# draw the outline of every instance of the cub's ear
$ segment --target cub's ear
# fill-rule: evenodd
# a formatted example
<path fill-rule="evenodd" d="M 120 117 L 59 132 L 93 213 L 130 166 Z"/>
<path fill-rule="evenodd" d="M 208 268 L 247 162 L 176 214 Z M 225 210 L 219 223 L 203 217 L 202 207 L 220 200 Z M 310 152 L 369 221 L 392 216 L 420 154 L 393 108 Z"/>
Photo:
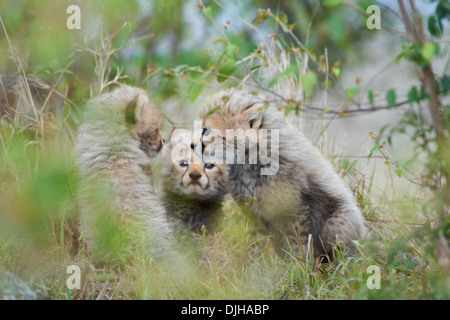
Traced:
<path fill-rule="evenodd" d="M 246 108 L 244 114 L 247 118 L 250 128 L 255 129 L 259 129 L 262 125 L 264 113 L 265 106 L 261 103 L 256 103 Z"/>
<path fill-rule="evenodd" d="M 136 107 L 137 109 L 136 99 L 131 100 L 126 107 L 125 112 L 125 118 L 126 124 L 131 125 L 135 125 L 137 121 L 136 118 Z"/>
<path fill-rule="evenodd" d="M 136 124 L 138 122 L 142 119 L 142 113 L 146 105 L 149 104 L 149 99 L 146 95 L 142 94 L 140 94 L 128 104 L 125 110 L 125 119 L 127 124 L 132 125 Z"/>

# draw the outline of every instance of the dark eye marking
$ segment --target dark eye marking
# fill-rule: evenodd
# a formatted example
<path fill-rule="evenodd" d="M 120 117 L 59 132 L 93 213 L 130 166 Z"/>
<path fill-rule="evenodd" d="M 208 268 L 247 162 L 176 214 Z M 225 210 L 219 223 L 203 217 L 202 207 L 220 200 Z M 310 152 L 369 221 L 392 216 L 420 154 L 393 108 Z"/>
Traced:
<path fill-rule="evenodd" d="M 183 161 L 180 161 L 179 165 L 182 167 L 187 167 L 189 165 L 187 161 L 185 160 L 181 160 Z"/>
<path fill-rule="evenodd" d="M 203 136 L 208 136 L 211 132 L 211 130 L 206 128 L 203 128 L 202 135 Z"/>
<path fill-rule="evenodd" d="M 205 163 L 204 167 L 207 169 L 213 169 L 215 165 L 211 163 Z"/>

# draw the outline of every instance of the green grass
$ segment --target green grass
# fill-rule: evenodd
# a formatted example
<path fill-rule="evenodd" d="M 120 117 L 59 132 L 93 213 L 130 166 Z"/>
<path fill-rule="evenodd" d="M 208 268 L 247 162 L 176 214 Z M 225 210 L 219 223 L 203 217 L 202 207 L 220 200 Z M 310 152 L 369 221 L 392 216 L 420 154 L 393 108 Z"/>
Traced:
<path fill-rule="evenodd" d="M 7 122 L 0 122 L 2 136 L 0 186 L 1 201 L 0 228 L 0 265 L 31 282 L 51 297 L 57 299 L 446 299 L 450 298 L 449 277 L 439 267 L 430 248 L 430 231 L 425 223 L 420 226 L 406 226 L 401 219 L 391 219 L 403 210 L 408 212 L 420 210 L 421 202 L 395 198 L 389 203 L 375 204 L 375 200 L 361 188 L 356 189 L 366 205 L 364 212 L 377 242 L 373 244 L 369 241 L 359 243 L 360 254 L 354 257 L 336 255 L 336 260 L 327 266 L 307 257 L 293 257 L 282 259 L 276 256 L 268 238 L 257 233 L 252 220 L 244 216 L 233 200 L 227 199 L 224 205 L 226 217 L 219 232 L 206 236 L 201 242 L 203 257 L 193 269 L 181 268 L 177 270 L 161 268 L 148 264 L 145 254 L 138 255 L 126 264 L 97 267 L 86 252 L 82 239 L 78 241 L 75 197 L 77 186 L 76 172 L 70 150 L 72 145 L 62 146 L 62 135 L 54 134 L 38 138 L 39 143 L 29 143 L 37 140 L 30 128 L 22 132 Z M 67 267 L 74 264 L 80 266 L 83 273 L 83 286 L 81 290 L 67 290 Z M 365 284 L 369 276 L 367 269 L 372 264 L 381 268 L 381 290 L 369 290 Z M 404 200 L 401 206 L 395 203 L 400 200 Z"/>

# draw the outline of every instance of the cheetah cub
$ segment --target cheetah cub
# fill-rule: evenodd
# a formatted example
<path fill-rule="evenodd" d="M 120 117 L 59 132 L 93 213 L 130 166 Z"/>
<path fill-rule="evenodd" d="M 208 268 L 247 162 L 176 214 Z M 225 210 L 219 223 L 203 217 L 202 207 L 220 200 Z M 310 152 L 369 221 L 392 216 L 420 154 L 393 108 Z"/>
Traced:
<path fill-rule="evenodd" d="M 111 92 L 100 95 L 90 100 L 87 105 L 84 120 L 78 131 L 76 150 L 80 181 L 80 189 L 78 195 L 80 211 L 81 231 L 86 241 L 88 249 L 98 260 L 108 262 L 114 261 L 123 262 L 139 253 L 143 253 L 152 261 L 173 261 L 178 256 L 172 226 L 167 217 L 158 196 L 153 192 L 150 157 L 156 155 L 162 148 L 160 129 L 162 118 L 156 106 L 143 89 L 123 85 Z"/>
<path fill-rule="evenodd" d="M 233 159 L 227 159 L 229 175 L 228 188 L 233 198 L 257 218 L 263 230 L 272 237 L 272 241 L 277 252 L 283 255 L 287 251 L 294 249 L 301 252 L 312 241 L 315 256 L 328 255 L 332 257 L 335 243 L 341 245 L 351 253 L 357 253 L 356 244 L 352 241 L 363 239 L 367 232 L 363 218 L 348 187 L 331 165 L 298 129 L 287 123 L 282 113 L 278 112 L 273 104 L 266 106 L 264 98 L 242 90 L 228 89 L 219 92 L 209 98 L 205 104 L 202 113 L 203 136 L 202 140 L 206 150 L 215 143 L 220 147 L 225 142 L 226 158 L 230 149 L 240 151 L 247 159 L 258 151 L 256 161 L 228 161 Z M 247 134 L 249 138 L 249 143 L 236 146 L 235 140 L 245 138 Z M 270 161 L 270 173 L 266 159 L 269 152 L 274 161 Z"/>
<path fill-rule="evenodd" d="M 194 151 L 196 145 L 192 137 L 191 143 L 171 141 L 165 148 L 164 152 L 165 165 L 163 169 L 163 202 L 167 213 L 171 218 L 181 222 L 181 225 L 194 232 L 202 232 L 202 226 L 204 226 L 208 232 L 214 231 L 222 214 L 221 208 L 223 199 L 227 192 L 226 188 L 228 176 L 226 164 L 223 164 L 212 157 L 202 157 Z"/>

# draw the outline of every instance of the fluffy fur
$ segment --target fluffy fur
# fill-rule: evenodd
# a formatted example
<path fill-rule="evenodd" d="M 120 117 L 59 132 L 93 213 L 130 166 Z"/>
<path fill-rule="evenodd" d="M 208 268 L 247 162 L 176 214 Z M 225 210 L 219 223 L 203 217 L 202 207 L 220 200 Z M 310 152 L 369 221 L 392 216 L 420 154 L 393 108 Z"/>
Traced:
<path fill-rule="evenodd" d="M 229 181 L 228 188 L 234 199 L 249 209 L 251 213 L 257 217 L 264 231 L 271 235 L 276 250 L 280 253 L 293 249 L 304 249 L 307 243 L 308 235 L 312 235 L 315 256 L 332 253 L 332 243 L 339 243 L 352 253 L 356 249 L 352 240 L 362 239 L 366 233 L 362 215 L 358 209 L 348 188 L 331 166 L 302 134 L 292 126 L 287 124 L 282 113 L 270 106 L 265 106 L 261 98 L 242 91 L 233 89 L 222 91 L 208 99 L 202 111 L 203 132 L 207 132 L 211 129 L 217 129 L 213 139 L 223 139 L 227 145 L 233 146 L 234 141 L 226 141 L 225 129 L 279 129 L 279 169 L 275 175 L 260 175 L 262 165 L 258 158 L 257 164 L 229 164 Z"/>
<path fill-rule="evenodd" d="M 154 192 L 152 185 L 150 156 L 154 155 L 162 148 L 162 141 L 159 129 L 162 119 L 159 112 L 144 90 L 128 86 L 121 86 L 112 92 L 100 95 L 88 102 L 85 115 L 85 120 L 79 129 L 76 149 L 79 169 L 80 183 L 79 201 L 81 216 L 81 230 L 85 237 L 89 249 L 102 259 L 110 261 L 115 259 L 124 260 L 143 248 L 151 260 L 166 260 L 176 256 L 173 231 L 163 208 Z"/>
<path fill-rule="evenodd" d="M 164 152 L 165 164 L 163 172 L 163 201 L 168 214 L 179 221 L 191 231 L 201 232 L 203 224 L 209 233 L 214 230 L 221 215 L 221 204 L 224 197 L 227 193 L 226 185 L 227 183 L 227 169 L 226 165 L 214 160 L 207 162 L 201 162 L 201 158 L 197 157 L 201 163 L 194 163 L 195 154 L 191 145 L 181 145 L 182 152 L 175 152 L 172 155 L 173 147 L 178 143 L 172 142 L 166 146 Z"/>

